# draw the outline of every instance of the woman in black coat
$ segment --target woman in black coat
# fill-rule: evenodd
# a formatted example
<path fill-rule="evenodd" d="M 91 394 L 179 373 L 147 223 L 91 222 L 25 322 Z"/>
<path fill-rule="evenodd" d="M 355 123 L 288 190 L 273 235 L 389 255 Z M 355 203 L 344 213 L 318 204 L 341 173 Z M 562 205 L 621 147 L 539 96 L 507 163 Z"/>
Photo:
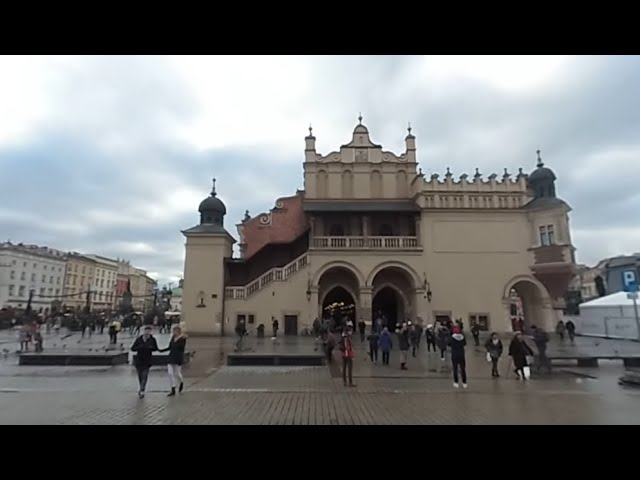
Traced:
<path fill-rule="evenodd" d="M 509 355 L 512 357 L 516 374 L 518 379 L 527 380 L 523 369 L 528 366 L 527 356 L 533 356 L 533 351 L 526 343 L 524 337 L 521 332 L 516 332 L 509 346 Z"/>
<path fill-rule="evenodd" d="M 488 357 L 492 364 L 492 378 L 499 378 L 498 363 L 499 359 L 503 352 L 503 346 L 497 334 L 498 333 L 492 333 L 490 337 L 485 344 L 485 348 L 487 352 Z"/>
<path fill-rule="evenodd" d="M 158 350 L 161 352 L 169 351 L 168 362 L 168 372 L 171 385 L 171 390 L 168 396 L 174 396 L 176 393 L 177 380 L 179 380 L 179 392 L 183 392 L 183 377 L 181 372 L 181 368 L 184 362 L 184 357 L 187 337 L 183 334 L 180 325 L 173 326 L 173 334 L 168 347 L 164 349 Z"/>

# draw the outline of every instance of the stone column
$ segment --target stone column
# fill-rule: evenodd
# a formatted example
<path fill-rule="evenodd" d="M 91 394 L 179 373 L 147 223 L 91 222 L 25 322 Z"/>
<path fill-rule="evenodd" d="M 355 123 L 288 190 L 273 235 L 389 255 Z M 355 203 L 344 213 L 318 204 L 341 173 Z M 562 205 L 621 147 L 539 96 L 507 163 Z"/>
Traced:
<path fill-rule="evenodd" d="M 497 318 L 495 324 L 489 326 L 490 330 L 506 333 L 508 332 L 512 332 L 511 311 L 511 300 L 508 298 L 503 298 L 502 303 L 502 319 Z"/>
<path fill-rule="evenodd" d="M 359 306 L 357 316 L 357 322 L 361 316 L 367 325 L 370 325 L 372 320 L 372 287 L 362 287 L 359 291 Z"/>
<path fill-rule="evenodd" d="M 318 287 L 310 287 L 311 295 L 308 306 L 309 310 L 309 325 L 311 325 L 316 317 L 320 320 L 322 320 L 321 316 L 320 311 L 321 306 L 319 306 L 319 291 Z"/>

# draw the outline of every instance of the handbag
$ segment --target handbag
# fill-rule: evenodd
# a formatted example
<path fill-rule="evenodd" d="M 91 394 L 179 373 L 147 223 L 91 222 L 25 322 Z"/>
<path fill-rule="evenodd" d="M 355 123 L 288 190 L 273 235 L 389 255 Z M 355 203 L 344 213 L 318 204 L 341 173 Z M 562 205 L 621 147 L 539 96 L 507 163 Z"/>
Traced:
<path fill-rule="evenodd" d="M 486 361 L 490 363 L 492 360 L 491 354 L 488 351 L 486 354 Z"/>
<path fill-rule="evenodd" d="M 529 366 L 524 366 L 523 369 L 524 375 L 526 379 L 529 379 L 531 375 L 531 371 Z"/>

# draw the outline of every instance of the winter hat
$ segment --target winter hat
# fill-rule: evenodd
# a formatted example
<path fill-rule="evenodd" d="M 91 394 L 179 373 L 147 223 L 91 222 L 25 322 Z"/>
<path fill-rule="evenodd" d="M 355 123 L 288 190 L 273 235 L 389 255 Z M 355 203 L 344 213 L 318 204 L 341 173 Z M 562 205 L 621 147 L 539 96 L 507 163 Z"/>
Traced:
<path fill-rule="evenodd" d="M 459 334 L 461 331 L 460 327 L 456 326 L 454 327 L 453 328 L 453 333 L 455 334 Z"/>

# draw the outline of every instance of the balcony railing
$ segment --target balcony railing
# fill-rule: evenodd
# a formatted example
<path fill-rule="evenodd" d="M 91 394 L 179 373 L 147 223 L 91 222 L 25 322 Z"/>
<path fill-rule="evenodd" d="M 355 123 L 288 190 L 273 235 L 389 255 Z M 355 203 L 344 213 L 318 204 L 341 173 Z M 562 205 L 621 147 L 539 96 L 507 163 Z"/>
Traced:
<path fill-rule="evenodd" d="M 416 249 L 421 248 L 418 241 L 418 237 L 414 236 L 386 236 L 366 237 L 345 236 L 341 237 L 314 237 L 312 240 L 312 247 L 318 249 L 372 249 L 393 250 Z"/>
<path fill-rule="evenodd" d="M 553 271 L 551 270 L 573 271 L 576 269 L 575 264 L 574 249 L 568 245 L 550 245 L 548 246 L 543 246 L 530 249 L 531 255 L 531 268 L 535 271 Z"/>

